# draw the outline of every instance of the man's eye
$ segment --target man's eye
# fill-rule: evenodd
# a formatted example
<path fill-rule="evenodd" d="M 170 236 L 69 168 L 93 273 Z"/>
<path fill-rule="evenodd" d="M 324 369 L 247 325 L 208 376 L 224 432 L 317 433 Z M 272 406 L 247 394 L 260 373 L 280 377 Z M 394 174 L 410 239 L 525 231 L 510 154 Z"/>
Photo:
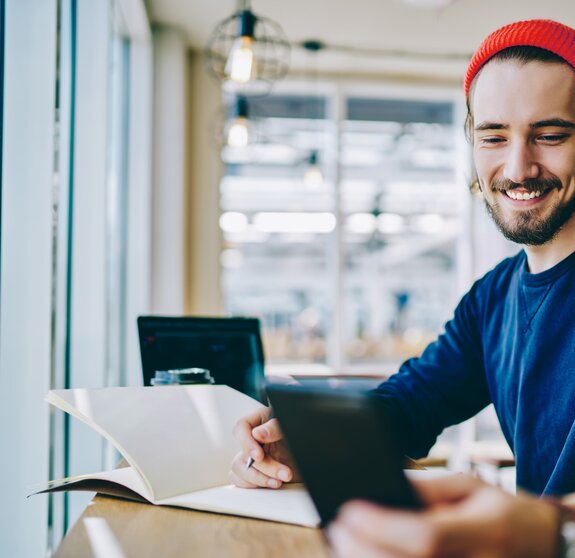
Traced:
<path fill-rule="evenodd" d="M 479 141 L 484 144 L 497 144 L 501 143 L 505 141 L 504 138 L 496 137 L 484 137 Z"/>
<path fill-rule="evenodd" d="M 569 137 L 569 134 L 544 134 L 546 135 L 539 136 L 539 140 L 548 143 L 557 143 L 562 141 Z"/>

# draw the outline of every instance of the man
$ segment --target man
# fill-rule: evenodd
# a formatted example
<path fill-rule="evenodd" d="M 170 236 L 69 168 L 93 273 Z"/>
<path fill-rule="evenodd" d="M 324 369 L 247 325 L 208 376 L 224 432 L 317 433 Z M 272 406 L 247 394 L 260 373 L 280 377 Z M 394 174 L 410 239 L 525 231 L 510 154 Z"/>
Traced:
<path fill-rule="evenodd" d="M 504 261 L 477 282 L 462 299 L 444 333 L 418 357 L 405 362 L 397 373 L 375 391 L 397 419 L 408 456 L 424 457 L 444 427 L 461 422 L 493 402 L 505 436 L 516 457 L 518 486 L 537 495 L 562 495 L 575 491 L 575 297 L 573 290 L 575 283 L 575 30 L 547 19 L 512 23 L 494 32 L 481 44 L 468 67 L 464 87 L 469 110 L 468 125 L 477 178 L 488 211 L 505 237 L 525 246 L 519 254 Z M 275 421 L 262 414 L 239 421 L 235 432 L 243 447 L 232 466 L 231 479 L 240 486 L 279 486 L 293 477 L 292 469 L 282 452 L 281 435 Z M 419 489 L 435 493 L 428 501 L 457 511 L 462 504 L 468 524 L 480 519 L 483 493 L 505 496 L 482 485 L 471 484 L 451 498 L 448 485 L 432 483 Z M 557 527 L 557 514 L 550 514 L 550 505 L 525 499 L 546 518 L 533 523 Z M 383 546 L 375 549 L 373 556 L 420 555 L 398 547 L 391 550 Z M 336 527 L 359 512 L 354 507 L 336 523 L 335 533 L 352 533 Z M 530 544 L 534 556 L 551 556 L 548 545 L 540 549 Z M 517 532 L 534 533 L 529 521 L 518 524 Z M 249 455 L 256 461 L 248 470 L 242 464 Z M 510 517 L 502 518 L 501 524 L 510 526 Z M 458 551 L 453 556 L 475 556 Z M 476 556 L 494 556 L 488 550 Z M 512 508 L 522 503 L 513 499 Z"/>

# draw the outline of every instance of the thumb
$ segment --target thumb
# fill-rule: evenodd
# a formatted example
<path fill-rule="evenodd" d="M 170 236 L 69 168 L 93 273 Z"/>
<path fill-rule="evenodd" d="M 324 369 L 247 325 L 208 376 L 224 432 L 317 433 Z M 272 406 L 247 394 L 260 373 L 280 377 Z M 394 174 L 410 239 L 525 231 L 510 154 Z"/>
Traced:
<path fill-rule="evenodd" d="M 253 429 L 252 432 L 253 437 L 260 443 L 271 443 L 276 442 L 282 439 L 283 435 L 279 426 L 277 419 L 271 419 L 265 423 Z"/>
<path fill-rule="evenodd" d="M 418 480 L 412 479 L 411 481 L 423 501 L 429 505 L 448 502 L 453 502 L 464 499 L 477 489 L 482 485 L 481 481 L 470 476 L 461 474 L 455 474 L 433 479 Z"/>

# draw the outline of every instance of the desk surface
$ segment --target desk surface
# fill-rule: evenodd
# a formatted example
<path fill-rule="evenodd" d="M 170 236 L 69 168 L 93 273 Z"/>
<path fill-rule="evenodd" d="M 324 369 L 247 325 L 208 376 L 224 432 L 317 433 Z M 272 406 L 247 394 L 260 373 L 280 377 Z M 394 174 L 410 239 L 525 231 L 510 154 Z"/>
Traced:
<path fill-rule="evenodd" d="M 329 558 L 329 553 L 319 530 L 259 520 L 136 503 L 103 496 L 96 496 L 64 539 L 54 558 L 169 558 L 174 557 L 231 558 Z"/>

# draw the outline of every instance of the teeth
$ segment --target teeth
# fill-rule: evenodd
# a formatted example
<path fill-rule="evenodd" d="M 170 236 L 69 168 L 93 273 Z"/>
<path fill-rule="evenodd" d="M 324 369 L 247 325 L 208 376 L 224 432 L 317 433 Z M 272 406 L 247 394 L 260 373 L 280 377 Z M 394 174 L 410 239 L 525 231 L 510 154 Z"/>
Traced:
<path fill-rule="evenodd" d="M 509 190 L 504 193 L 512 199 L 517 200 L 527 200 L 537 198 L 541 196 L 543 192 L 539 191 L 529 193 L 525 192 L 517 192 Z"/>

